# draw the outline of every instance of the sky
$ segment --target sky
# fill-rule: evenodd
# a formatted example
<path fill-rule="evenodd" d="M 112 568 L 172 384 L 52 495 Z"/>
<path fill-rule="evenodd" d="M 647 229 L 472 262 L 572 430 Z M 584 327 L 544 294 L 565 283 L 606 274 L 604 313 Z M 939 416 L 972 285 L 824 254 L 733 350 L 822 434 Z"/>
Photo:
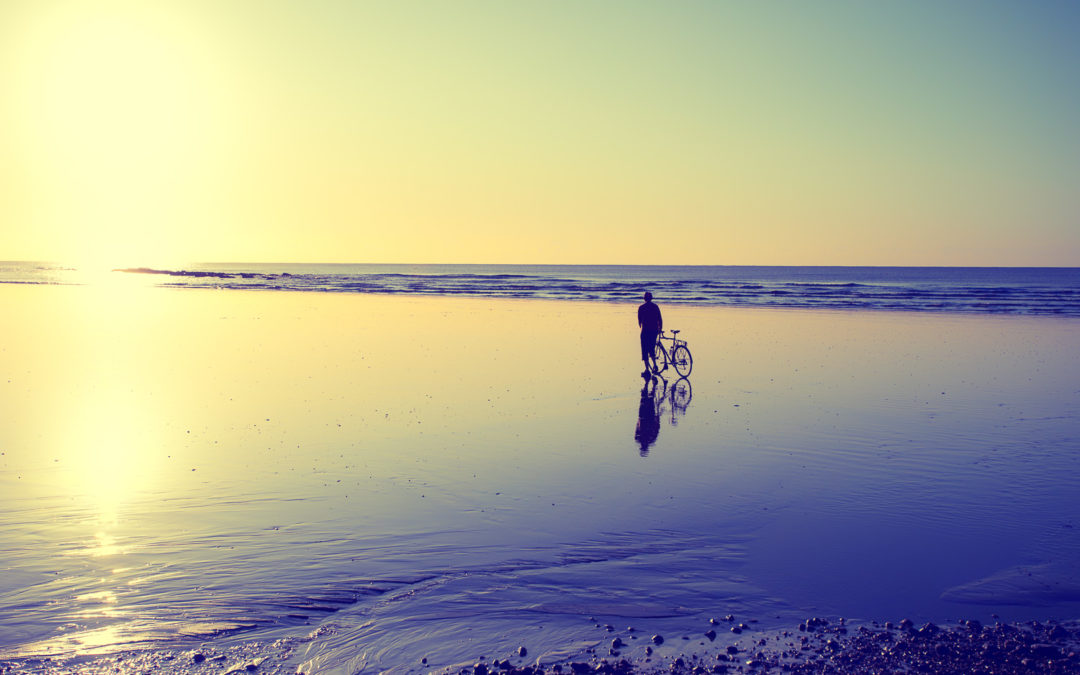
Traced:
<path fill-rule="evenodd" d="M 192 262 L 299 262 L 1080 266 L 1080 3 L 916 0 L 902 2 L 546 1 L 177 0 L 3 0 L 0 4 L 0 258 L 135 266 Z"/>

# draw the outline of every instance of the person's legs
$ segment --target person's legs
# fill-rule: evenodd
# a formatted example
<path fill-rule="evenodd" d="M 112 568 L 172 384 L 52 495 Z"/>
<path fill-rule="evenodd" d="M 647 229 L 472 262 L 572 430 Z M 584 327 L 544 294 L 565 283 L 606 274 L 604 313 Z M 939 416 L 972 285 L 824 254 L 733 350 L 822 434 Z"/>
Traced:
<path fill-rule="evenodd" d="M 642 332 L 640 336 L 641 356 L 645 369 L 645 373 L 642 375 L 647 375 L 650 369 L 648 360 L 649 352 L 647 348 L 647 343 L 646 341 L 647 337 L 645 332 Z"/>
<path fill-rule="evenodd" d="M 657 334 L 649 331 L 643 331 L 640 336 L 641 344 L 641 351 L 642 359 L 644 363 L 646 371 L 655 370 L 656 366 L 655 353 L 655 348 Z M 652 359 L 652 367 L 650 370 L 650 359 Z"/>

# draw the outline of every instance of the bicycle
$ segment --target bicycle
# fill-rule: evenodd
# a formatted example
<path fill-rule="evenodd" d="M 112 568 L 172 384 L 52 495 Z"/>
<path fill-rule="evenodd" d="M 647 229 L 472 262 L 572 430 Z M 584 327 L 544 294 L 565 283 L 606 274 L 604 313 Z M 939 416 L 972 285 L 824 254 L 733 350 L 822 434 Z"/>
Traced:
<path fill-rule="evenodd" d="M 686 340 L 681 340 L 677 337 L 680 330 L 672 330 L 669 338 L 664 331 L 660 331 L 654 351 L 656 366 L 655 372 L 659 374 L 665 370 L 670 363 L 683 378 L 689 376 L 693 366 L 693 359 Z M 671 342 L 670 351 L 661 342 L 666 340 Z"/>

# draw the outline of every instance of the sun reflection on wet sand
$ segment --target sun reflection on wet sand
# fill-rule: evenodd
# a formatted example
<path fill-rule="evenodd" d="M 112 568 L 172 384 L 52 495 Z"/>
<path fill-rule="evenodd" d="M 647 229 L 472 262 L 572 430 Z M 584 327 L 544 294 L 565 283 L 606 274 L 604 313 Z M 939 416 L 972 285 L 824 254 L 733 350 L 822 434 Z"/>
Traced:
<path fill-rule="evenodd" d="M 88 593 L 75 596 L 76 600 L 83 601 L 99 601 L 108 604 L 114 604 L 116 601 L 116 597 L 114 593 L 110 591 L 102 591 L 98 592 Z"/>
<path fill-rule="evenodd" d="M 80 547 L 66 551 L 65 555 L 94 557 L 123 556 L 131 551 L 130 539 L 125 534 L 124 511 L 138 495 L 152 489 L 158 469 L 160 453 L 155 448 L 157 415 L 144 393 L 146 387 L 138 368 L 129 361 L 139 356 L 130 339 L 144 308 L 140 303 L 147 296 L 126 290 L 99 291 L 94 294 L 95 305 L 88 308 L 107 329 L 80 332 L 81 341 L 75 345 L 81 358 L 70 362 L 68 376 L 76 389 L 69 398 L 60 400 L 53 414 L 64 421 L 55 435 L 53 452 L 63 469 L 64 490 L 80 508 L 90 538 Z"/>
<path fill-rule="evenodd" d="M 94 533 L 92 540 L 88 540 L 86 547 L 65 551 L 65 555 L 74 556 L 102 557 L 120 555 L 126 554 L 130 549 L 126 546 L 122 546 L 117 543 L 115 538 L 107 532 L 103 531 L 98 531 Z M 113 527 L 117 525 L 113 520 Z"/>
<path fill-rule="evenodd" d="M 118 653 L 138 646 L 138 644 L 150 642 L 161 637 L 153 631 L 147 630 L 145 626 L 137 627 L 125 624 L 113 624 L 90 630 L 81 630 L 20 647 L 20 655 L 24 657 L 48 657 L 60 654 L 77 654 L 81 656 L 98 656 Z M 4 654 L 0 651 L 0 658 L 4 658 Z"/>

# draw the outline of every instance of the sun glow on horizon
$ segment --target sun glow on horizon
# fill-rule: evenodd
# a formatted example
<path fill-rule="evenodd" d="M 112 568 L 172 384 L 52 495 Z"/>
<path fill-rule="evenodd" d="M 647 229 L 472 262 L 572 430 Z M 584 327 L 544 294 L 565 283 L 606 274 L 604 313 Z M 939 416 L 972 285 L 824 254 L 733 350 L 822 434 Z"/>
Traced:
<path fill-rule="evenodd" d="M 22 177 L 30 189 L 26 198 L 36 198 L 33 213 L 54 233 L 55 257 L 94 269 L 182 259 L 185 250 L 195 251 L 189 204 L 201 202 L 206 167 L 223 130 L 216 127 L 223 86 L 209 55 L 201 52 L 199 37 L 173 14 L 155 10 L 155 5 L 115 2 L 98 5 L 74 4 L 57 5 L 37 19 L 14 47 L 21 55 L 14 79 L 15 98 L 24 104 L 12 111 L 27 171 Z"/>

